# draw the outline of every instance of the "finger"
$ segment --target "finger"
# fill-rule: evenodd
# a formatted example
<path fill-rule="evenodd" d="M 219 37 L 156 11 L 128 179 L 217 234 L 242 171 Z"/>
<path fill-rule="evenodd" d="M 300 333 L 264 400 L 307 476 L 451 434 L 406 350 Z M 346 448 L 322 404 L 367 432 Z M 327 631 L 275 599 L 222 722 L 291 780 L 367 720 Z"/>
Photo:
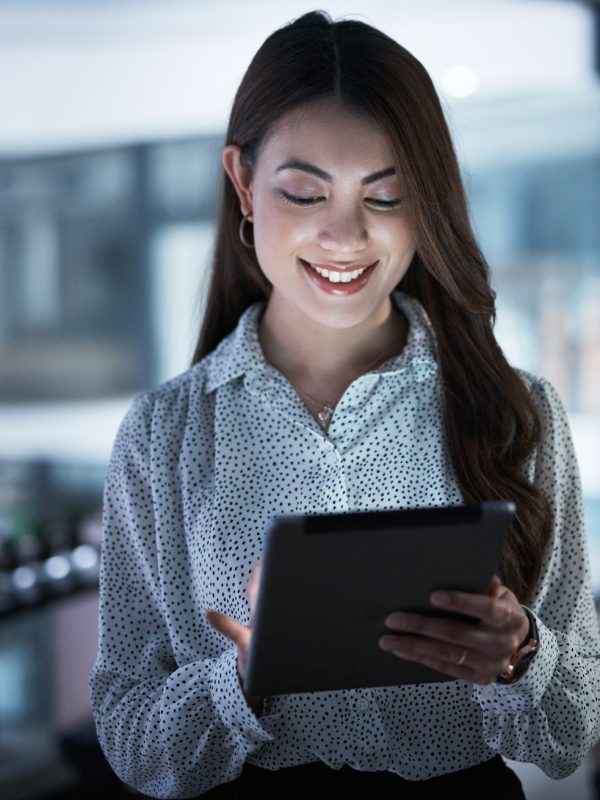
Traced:
<path fill-rule="evenodd" d="M 488 590 L 488 594 L 493 597 L 498 596 L 498 592 L 504 588 L 501 580 L 498 575 L 494 575 L 491 580 L 490 585 Z"/>
<path fill-rule="evenodd" d="M 206 612 L 205 617 L 211 626 L 227 638 L 236 644 L 240 648 L 248 647 L 251 633 L 250 629 L 221 612 L 211 610 Z"/>
<path fill-rule="evenodd" d="M 474 617 L 493 627 L 504 627 L 510 621 L 515 605 L 519 605 L 510 591 L 506 590 L 500 597 L 473 593 L 454 591 L 435 591 L 430 596 L 430 603 L 436 607 Z"/>
<path fill-rule="evenodd" d="M 492 609 L 491 617 L 488 621 L 488 625 L 495 629 L 510 633 L 514 633 L 519 631 L 523 631 L 523 637 L 528 629 L 529 623 L 528 617 L 514 594 L 507 587 L 502 586 L 495 598 L 495 603 Z"/>
<path fill-rule="evenodd" d="M 470 634 L 478 632 L 471 623 L 467 623 L 445 617 L 434 616 L 430 614 L 417 614 L 401 611 L 394 611 L 385 618 L 385 624 L 390 630 L 402 633 L 410 633 L 417 634 L 439 642 L 466 644 L 465 639 Z"/>
<path fill-rule="evenodd" d="M 463 647 L 471 647 L 485 649 L 489 635 L 485 635 L 478 626 L 458 620 L 408 612 L 392 612 L 385 619 L 385 625 L 391 630 L 406 633 L 418 634 L 419 636 L 426 637 L 437 642 L 451 643 Z"/>
<path fill-rule="evenodd" d="M 460 665 L 447 662 L 440 661 L 434 658 L 426 658 L 422 663 L 426 666 L 450 677 L 470 683 L 484 685 L 488 685 L 493 682 L 495 675 L 485 673 L 481 673 L 464 664 Z"/>
<path fill-rule="evenodd" d="M 488 619 L 487 624 L 494 628 L 507 630 L 515 627 L 515 622 L 514 609 L 512 604 L 505 602 L 497 602 L 495 606 L 493 607 L 490 618 Z"/>
<path fill-rule="evenodd" d="M 477 663 L 471 663 L 473 652 L 463 648 L 451 647 L 433 652 L 428 648 L 423 648 L 418 640 L 412 641 L 404 640 L 400 637 L 394 637 L 382 636 L 379 641 L 379 646 L 398 658 L 419 663 L 451 677 L 472 683 L 485 684 L 491 683 L 497 673 L 490 667 L 486 668 Z"/>
<path fill-rule="evenodd" d="M 493 627 L 510 632 L 521 631 L 522 635 L 519 639 L 520 642 L 525 635 L 529 627 L 529 620 L 523 608 L 512 591 L 505 586 L 501 586 L 496 596 L 498 603 L 493 614 L 493 619 L 488 623 Z"/>
<path fill-rule="evenodd" d="M 383 635 L 379 640 L 379 645 L 381 649 L 391 652 L 395 655 L 408 660 L 422 662 L 434 660 L 442 663 L 453 664 L 459 667 L 465 663 L 469 652 L 467 648 L 453 644 L 434 642 L 417 637 L 410 637 Z"/>
<path fill-rule="evenodd" d="M 459 592 L 436 592 L 431 597 L 432 603 L 438 606 L 479 618 L 481 625 L 472 626 L 472 630 L 463 635 L 457 634 L 458 642 L 478 651 L 481 664 L 493 663 L 499 659 L 503 661 L 515 651 L 526 636 L 529 629 L 529 620 L 523 608 L 510 590 L 503 586 L 497 589 L 497 597 L 477 595 Z M 439 602 L 441 593 L 443 602 Z M 497 674 L 503 670 L 495 670 Z"/>
<path fill-rule="evenodd" d="M 251 571 L 250 577 L 250 581 L 259 581 L 262 570 L 262 559 L 259 559 L 254 565 Z"/>
<path fill-rule="evenodd" d="M 246 591 L 251 612 L 254 610 L 258 593 L 262 571 L 262 562 L 260 559 L 255 565 L 252 570 L 246 587 Z"/>

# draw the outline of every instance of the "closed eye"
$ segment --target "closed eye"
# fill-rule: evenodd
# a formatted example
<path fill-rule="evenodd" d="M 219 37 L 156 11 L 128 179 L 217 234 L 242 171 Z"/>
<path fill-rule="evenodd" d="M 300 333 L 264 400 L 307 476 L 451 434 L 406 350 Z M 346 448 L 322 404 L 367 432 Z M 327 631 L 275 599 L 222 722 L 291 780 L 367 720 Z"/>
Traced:
<path fill-rule="evenodd" d="M 293 205 L 306 206 L 314 205 L 321 201 L 325 199 L 324 197 L 316 197 L 304 198 L 295 196 L 288 193 L 283 190 L 280 190 L 280 193 L 284 201 L 288 203 Z"/>
<path fill-rule="evenodd" d="M 396 198 L 392 200 L 382 200 L 378 199 L 366 198 L 364 201 L 382 208 L 396 208 L 401 205 L 402 199 L 400 198 Z"/>
<path fill-rule="evenodd" d="M 285 203 L 304 207 L 313 206 L 326 199 L 325 197 L 319 196 L 305 198 L 292 195 L 281 189 L 280 194 Z M 402 198 L 397 198 L 390 200 L 383 200 L 372 198 L 365 198 L 365 202 L 376 207 L 384 209 L 393 209 L 399 207 L 402 202 Z"/>

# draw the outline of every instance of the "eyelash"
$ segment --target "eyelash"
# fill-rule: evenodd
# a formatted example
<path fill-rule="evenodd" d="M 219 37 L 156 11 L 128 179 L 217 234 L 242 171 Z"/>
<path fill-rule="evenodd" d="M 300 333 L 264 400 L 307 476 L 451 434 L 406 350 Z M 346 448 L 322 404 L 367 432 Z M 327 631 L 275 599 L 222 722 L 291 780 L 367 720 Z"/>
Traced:
<path fill-rule="evenodd" d="M 311 207 L 324 198 L 319 197 L 311 198 L 303 198 L 292 195 L 280 189 L 280 194 L 283 200 L 288 204 L 303 207 Z M 399 207 L 401 204 L 401 197 L 390 201 L 371 199 L 367 198 L 369 202 L 382 209 L 393 209 Z"/>

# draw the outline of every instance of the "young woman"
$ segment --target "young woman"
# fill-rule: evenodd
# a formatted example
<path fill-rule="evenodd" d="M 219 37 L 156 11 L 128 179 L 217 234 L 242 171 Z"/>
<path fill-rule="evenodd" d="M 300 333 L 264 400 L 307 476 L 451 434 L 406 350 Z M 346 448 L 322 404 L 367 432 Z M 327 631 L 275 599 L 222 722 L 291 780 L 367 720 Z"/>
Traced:
<path fill-rule="evenodd" d="M 98 657 L 90 678 L 99 741 L 116 774 L 143 793 L 158 797 L 278 795 L 296 788 L 318 791 L 357 789 L 382 797 L 435 797 L 454 789 L 464 797 L 523 798 L 522 788 L 503 758 L 535 763 L 554 779 L 575 771 L 599 736 L 600 638 L 591 588 L 578 470 L 564 408 L 549 382 L 509 366 L 493 335 L 494 299 L 487 266 L 472 233 L 457 161 L 437 95 L 425 68 L 397 42 L 365 24 L 314 12 L 273 33 L 257 52 L 235 96 L 223 154 L 224 176 L 208 305 L 191 369 L 137 398 L 119 430 L 106 482 Z M 512 499 L 518 511 L 488 594 L 452 593 L 431 598 L 434 605 L 478 617 L 479 625 L 391 612 L 379 645 L 392 658 L 412 659 L 452 679 L 419 685 L 249 698 L 242 691 L 265 525 L 273 515 L 462 504 L 493 498 Z"/>

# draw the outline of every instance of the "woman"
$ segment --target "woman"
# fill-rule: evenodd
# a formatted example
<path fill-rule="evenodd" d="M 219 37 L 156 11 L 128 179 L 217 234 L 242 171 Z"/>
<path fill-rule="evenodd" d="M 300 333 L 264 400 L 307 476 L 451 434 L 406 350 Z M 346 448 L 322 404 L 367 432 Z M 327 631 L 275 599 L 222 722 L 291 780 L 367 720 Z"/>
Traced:
<path fill-rule="evenodd" d="M 157 797 L 278 795 L 293 789 L 371 791 L 382 797 L 434 797 L 453 789 L 467 797 L 523 797 L 521 785 L 502 757 L 535 763 L 554 779 L 575 771 L 599 736 L 600 640 L 590 581 L 578 470 L 563 405 L 549 382 L 509 366 L 493 335 L 494 303 L 487 266 L 472 234 L 460 173 L 439 100 L 424 67 L 394 40 L 360 21 L 335 21 L 316 11 L 273 33 L 257 52 L 235 96 L 223 156 L 224 177 L 208 306 L 192 367 L 177 378 L 137 398 L 119 431 L 106 481 L 98 658 L 91 674 L 93 706 L 101 746 L 119 777 L 142 792 Z M 470 503 L 493 498 L 512 499 L 518 511 L 488 595 L 455 593 L 431 598 L 438 607 L 475 615 L 479 625 L 391 613 L 379 645 L 391 657 L 418 661 L 453 679 L 428 684 L 264 698 L 245 696 L 242 689 L 265 525 L 273 515 Z"/>

